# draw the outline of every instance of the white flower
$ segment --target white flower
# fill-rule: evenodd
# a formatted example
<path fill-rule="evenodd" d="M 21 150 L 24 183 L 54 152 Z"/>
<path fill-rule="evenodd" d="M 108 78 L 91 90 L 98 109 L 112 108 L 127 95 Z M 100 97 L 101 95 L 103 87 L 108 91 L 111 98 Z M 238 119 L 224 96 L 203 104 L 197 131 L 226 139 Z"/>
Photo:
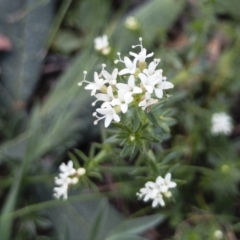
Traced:
<path fill-rule="evenodd" d="M 165 206 L 165 201 L 164 203 L 163 196 L 160 194 L 162 193 L 158 193 L 154 198 L 152 203 L 152 207 L 154 208 L 158 206 L 158 205 Z"/>
<path fill-rule="evenodd" d="M 79 179 L 79 176 L 84 175 L 86 171 L 84 168 L 80 168 L 77 170 L 73 167 L 73 163 L 70 159 L 67 164 L 63 163 L 59 166 L 59 170 L 60 170 L 59 176 L 54 178 L 54 182 L 58 186 L 53 188 L 53 196 L 58 199 L 62 197 L 63 199 L 67 199 L 68 197 L 68 191 L 69 185 L 73 185 L 78 183 Z"/>
<path fill-rule="evenodd" d="M 118 98 L 114 99 L 112 102 L 113 106 L 120 106 L 122 112 L 125 113 L 127 112 L 128 108 L 128 104 L 132 102 L 133 100 L 132 93 L 128 92 L 125 92 L 121 90 L 118 90 Z"/>
<path fill-rule="evenodd" d="M 171 198 L 172 194 L 169 190 L 169 188 L 173 188 L 176 187 L 177 184 L 175 182 L 171 181 L 171 174 L 169 173 L 167 173 L 164 179 L 160 176 L 158 176 L 155 182 L 148 182 L 146 183 L 144 188 L 141 188 L 137 194 L 138 197 L 144 201 L 152 200 L 152 206 L 153 208 L 159 205 L 164 206 L 165 206 L 165 203 L 163 197 Z"/>
<path fill-rule="evenodd" d="M 95 49 L 105 55 L 109 54 L 111 50 L 111 48 L 109 46 L 108 37 L 105 35 L 101 36 L 100 36 L 94 39 Z"/>
<path fill-rule="evenodd" d="M 145 202 L 149 200 L 150 199 L 154 199 L 156 196 L 158 192 L 158 190 L 156 188 L 156 184 L 153 182 L 150 181 L 146 183 L 144 188 L 141 188 L 137 194 L 137 195 L 139 198 L 143 198 L 143 202 L 144 200 Z"/>
<path fill-rule="evenodd" d="M 135 83 L 135 79 L 133 75 L 130 75 L 128 80 L 128 84 L 121 83 L 117 83 L 116 86 L 119 90 L 121 90 L 125 92 L 129 92 L 133 94 L 135 94 L 142 93 L 142 89 L 141 88 L 136 86 Z"/>
<path fill-rule="evenodd" d="M 90 90 L 92 90 L 91 95 L 91 96 L 95 95 L 97 90 L 101 90 L 101 89 L 107 81 L 103 79 L 98 76 L 97 72 L 94 73 L 94 82 L 90 82 L 86 80 L 85 79 L 87 73 L 88 72 L 84 71 L 84 79 L 83 81 L 78 83 L 79 86 L 81 86 L 83 82 L 85 82 L 89 84 L 85 86 L 85 89 Z"/>
<path fill-rule="evenodd" d="M 170 82 L 166 81 L 166 77 L 163 77 L 162 75 L 162 71 L 160 70 L 151 75 L 147 75 L 142 73 L 139 73 L 139 77 L 143 86 L 150 94 L 154 91 L 156 96 L 159 98 L 162 98 L 163 94 L 163 90 L 172 88 L 175 86 Z"/>
<path fill-rule="evenodd" d="M 113 74 L 110 74 L 105 70 L 103 68 L 102 73 L 102 74 L 107 81 L 110 85 L 115 85 L 117 81 L 118 70 L 119 69 L 115 68 L 112 73 Z"/>
<path fill-rule="evenodd" d="M 61 173 L 59 173 L 63 176 L 66 176 L 67 177 L 76 173 L 76 169 L 73 168 L 73 163 L 70 159 L 67 164 L 63 163 L 59 166 L 59 169 Z"/>
<path fill-rule="evenodd" d="M 54 192 L 53 196 L 58 199 L 62 197 L 66 200 L 68 197 L 68 183 L 67 185 L 66 183 L 58 187 L 53 188 L 53 192 Z"/>
<path fill-rule="evenodd" d="M 154 88 L 155 95 L 159 98 L 162 98 L 163 94 L 163 90 L 169 89 L 174 87 L 174 85 L 170 82 L 166 81 L 166 77 L 162 77 L 162 76 L 163 75 L 157 74 L 156 79 L 157 77 L 158 81 Z"/>
<path fill-rule="evenodd" d="M 219 113 L 214 113 L 211 120 L 212 126 L 211 131 L 213 135 L 221 134 L 228 135 L 231 133 L 232 129 L 232 120 L 230 116 L 223 112 Z"/>
<path fill-rule="evenodd" d="M 135 30 L 139 29 L 139 24 L 138 20 L 134 17 L 133 16 L 129 16 L 128 18 L 127 16 L 125 23 L 125 27 L 131 30 Z"/>
<path fill-rule="evenodd" d="M 144 99 L 140 102 L 139 102 L 138 106 L 141 107 L 142 107 L 143 111 L 144 110 L 149 106 L 157 103 L 159 101 L 156 99 L 151 98 L 151 94 L 148 92 L 146 92 L 145 95 Z"/>
<path fill-rule="evenodd" d="M 152 94 L 155 87 L 156 83 L 157 85 L 158 79 L 157 80 L 156 76 L 148 76 L 142 73 L 139 73 L 139 77 L 141 81 L 142 84 L 147 91 L 148 92 L 151 94 L 151 92 Z"/>
<path fill-rule="evenodd" d="M 150 76 L 157 72 L 162 73 L 162 69 L 156 70 L 155 70 L 158 65 L 160 61 L 160 59 L 154 59 L 154 61 L 153 61 L 149 64 L 148 69 L 144 69 L 143 72 L 148 76 Z"/>
<path fill-rule="evenodd" d="M 147 52 L 146 48 L 143 48 L 142 43 L 142 38 L 139 38 L 140 44 L 138 45 L 133 45 L 132 48 L 134 48 L 138 46 L 140 46 L 141 50 L 139 54 L 138 54 L 131 52 L 130 51 L 130 55 L 135 57 L 135 59 L 136 59 L 140 62 L 145 62 L 146 58 L 152 57 L 154 54 L 153 52 L 149 54 L 147 54 Z"/>
<path fill-rule="evenodd" d="M 67 199 L 68 195 L 68 187 L 71 182 L 71 179 L 66 175 L 64 175 L 63 173 L 58 176 L 60 177 L 55 177 L 54 181 L 57 186 L 58 184 L 58 187 L 53 188 L 53 192 L 54 192 L 53 196 L 58 199 L 62 197 L 64 198 L 62 199 Z M 62 164 L 59 166 L 63 166 Z"/>
<path fill-rule="evenodd" d="M 95 112 L 94 111 L 93 116 L 96 116 L 98 118 L 95 122 L 94 120 L 94 124 L 97 124 L 99 120 L 104 119 L 105 117 L 105 121 L 104 124 L 106 128 L 110 125 L 111 121 L 113 120 L 117 122 L 121 121 L 120 120 L 120 118 L 116 113 L 115 109 L 110 106 L 111 105 L 106 105 L 106 108 L 99 108 L 95 110 L 102 115 L 104 116 L 100 117 L 96 115 L 98 114 Z"/>
<path fill-rule="evenodd" d="M 164 182 L 168 189 L 171 188 L 175 188 L 177 185 L 175 182 L 171 181 L 171 173 L 167 173 L 164 179 Z"/>
<path fill-rule="evenodd" d="M 168 186 L 166 186 L 164 179 L 160 176 L 158 176 L 156 180 L 156 186 L 158 190 L 160 193 L 167 192 L 168 190 Z"/>
<path fill-rule="evenodd" d="M 222 239 L 223 239 L 223 232 L 220 230 L 216 230 L 214 233 L 214 237 L 219 240 Z"/>
<path fill-rule="evenodd" d="M 120 62 L 124 63 L 126 68 L 122 69 L 118 74 L 120 75 L 129 74 L 134 74 L 136 71 L 136 66 L 138 59 L 136 58 L 132 61 L 131 62 L 130 58 L 126 57 L 125 56 L 123 61 L 122 58 L 121 60 L 120 53 L 117 53 L 119 57 L 119 60 L 115 60 L 115 62 L 114 60 L 115 64 L 119 62 Z"/>
<path fill-rule="evenodd" d="M 101 108 L 104 108 L 109 105 L 113 103 L 112 102 L 115 98 L 113 94 L 113 91 L 111 86 L 108 86 L 107 88 L 107 92 L 106 94 L 100 93 L 99 93 L 94 96 L 98 99 L 96 100 L 92 103 L 92 106 L 95 106 L 96 102 L 100 101 L 104 101 L 104 102 L 101 106 Z"/>

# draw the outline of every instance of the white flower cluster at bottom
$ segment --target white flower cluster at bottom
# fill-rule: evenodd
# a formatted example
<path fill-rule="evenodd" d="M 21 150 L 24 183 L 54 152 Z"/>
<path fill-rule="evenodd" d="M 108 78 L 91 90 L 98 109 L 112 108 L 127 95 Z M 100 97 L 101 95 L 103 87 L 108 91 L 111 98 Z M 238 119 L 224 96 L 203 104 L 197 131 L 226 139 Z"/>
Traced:
<path fill-rule="evenodd" d="M 164 179 L 161 176 L 157 177 L 156 181 L 154 182 L 149 181 L 146 183 L 144 188 L 141 188 L 137 194 L 137 196 L 145 202 L 149 200 L 152 200 L 152 207 L 155 207 L 159 205 L 164 206 L 165 206 L 165 203 L 163 198 L 164 196 L 168 198 L 169 198 L 173 195 L 172 194 L 169 190 L 169 189 L 174 188 L 178 185 L 175 182 L 171 181 L 171 173 L 167 173 Z"/>
<path fill-rule="evenodd" d="M 56 185 L 58 185 L 58 187 L 56 187 L 53 189 L 54 193 L 53 196 L 58 199 L 61 197 L 63 197 L 63 199 L 67 199 L 68 197 L 68 191 L 69 185 L 73 185 L 78 183 L 79 179 L 79 177 L 85 174 L 86 172 L 87 171 L 83 168 L 76 169 L 73 167 L 73 163 L 70 159 L 67 164 L 63 163 L 59 166 L 59 170 L 60 170 L 59 176 L 54 179 Z"/>

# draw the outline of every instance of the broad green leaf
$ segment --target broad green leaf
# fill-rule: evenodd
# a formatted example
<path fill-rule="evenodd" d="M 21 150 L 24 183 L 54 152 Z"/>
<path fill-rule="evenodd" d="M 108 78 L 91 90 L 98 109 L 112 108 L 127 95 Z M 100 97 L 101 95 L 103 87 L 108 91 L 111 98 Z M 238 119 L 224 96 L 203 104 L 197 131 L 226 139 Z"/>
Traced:
<path fill-rule="evenodd" d="M 116 236 L 119 235 L 119 237 L 122 233 L 129 234 L 140 234 L 149 229 L 152 228 L 163 221 L 164 221 L 165 217 L 166 216 L 159 214 L 155 214 L 157 215 L 146 216 L 138 218 L 127 220 L 125 221 L 116 228 L 113 230 L 112 235 Z"/>
<path fill-rule="evenodd" d="M 112 236 L 106 239 L 107 240 L 148 240 L 145 238 L 134 235 L 126 234 L 122 233 L 124 234 L 113 236 Z"/>
<path fill-rule="evenodd" d="M 102 238 L 102 233 L 103 227 L 105 224 L 107 214 L 106 201 L 105 203 L 103 199 L 102 201 L 99 205 L 94 218 L 93 223 L 91 227 L 90 235 L 88 239 L 89 240 L 101 240 Z"/>
<path fill-rule="evenodd" d="M 0 13 L 1 17 L 0 26 L 1 32 L 10 39 L 14 47 L 11 53 L 6 55 L 2 62 L 1 70 L 2 84 L 0 87 L 1 93 L 1 103 L 5 103 L 6 105 L 11 111 L 21 105 L 20 109 L 25 108 L 26 101 L 28 100 L 37 84 L 44 54 L 44 45 L 46 40 L 46 36 L 53 16 L 53 1 L 43 0 L 36 1 L 34 0 L 23 1 L 7 0 L 2 0 L 0 3 Z M 1 91 L 3 87 L 5 91 Z"/>

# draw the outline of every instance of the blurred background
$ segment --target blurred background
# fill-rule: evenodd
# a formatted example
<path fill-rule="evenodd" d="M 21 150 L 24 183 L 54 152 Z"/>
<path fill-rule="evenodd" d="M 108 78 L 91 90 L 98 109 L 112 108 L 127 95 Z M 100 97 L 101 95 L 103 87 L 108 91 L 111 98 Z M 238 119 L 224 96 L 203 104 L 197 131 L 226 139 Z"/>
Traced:
<path fill-rule="evenodd" d="M 39 240 L 58 239 L 95 240 L 188 239 L 192 240 L 221 239 L 235 240 L 240 238 L 240 196 L 239 192 L 240 168 L 240 0 L 56 0 L 0 0 L 0 204 L 1 208 L 0 227 L 0 240 L 35 239 Z M 90 82 L 94 71 L 100 71 L 102 62 L 108 65 L 108 69 L 113 69 L 117 51 L 127 56 L 133 44 L 138 44 L 139 37 L 143 37 L 143 45 L 150 52 L 154 51 L 154 57 L 161 59 L 160 65 L 168 79 L 175 87 L 169 92 L 172 96 L 165 106 L 170 109 L 170 116 L 176 119 L 177 123 L 170 128 L 170 134 L 166 123 L 166 133 L 160 146 L 162 151 L 156 157 L 174 166 L 174 177 L 185 180 L 185 184 L 179 185 L 175 198 L 175 202 L 164 208 L 152 209 L 148 205 L 137 201 L 136 192 L 139 188 L 131 177 L 128 168 L 120 174 L 113 171 L 104 172 L 97 182 L 90 177 L 85 185 L 70 191 L 71 198 L 68 202 L 53 200 L 52 191 L 59 164 L 69 159 L 69 154 L 75 147 L 88 156 L 93 143 L 101 143 L 104 132 L 102 124 L 94 127 L 91 104 L 92 100 L 84 89 L 77 86 L 78 81 L 83 80 L 83 71 L 88 70 L 87 78 Z M 227 136 L 223 134 L 215 135 L 211 131 L 211 123 L 212 115 L 223 111 L 232 118 L 232 132 Z M 108 36 L 111 51 L 105 55 L 94 48 L 94 39 L 104 34 Z M 132 238 L 111 236 L 111 230 L 120 225 L 118 232 L 130 231 Z M 104 191 L 119 190 L 117 186 L 121 186 L 121 192 L 116 196 L 107 197 Z M 139 217 L 134 222 L 133 217 Z M 80 158 L 78 163 L 83 164 Z"/>

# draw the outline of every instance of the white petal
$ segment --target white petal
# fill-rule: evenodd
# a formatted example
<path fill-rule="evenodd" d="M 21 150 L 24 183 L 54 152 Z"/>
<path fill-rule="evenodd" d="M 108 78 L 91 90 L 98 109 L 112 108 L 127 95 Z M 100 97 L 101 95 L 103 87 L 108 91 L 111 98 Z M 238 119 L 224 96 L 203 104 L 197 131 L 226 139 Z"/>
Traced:
<path fill-rule="evenodd" d="M 133 75 L 130 75 L 128 80 L 128 84 L 132 89 L 135 85 L 135 79 Z"/>
<path fill-rule="evenodd" d="M 131 89 L 129 86 L 129 85 L 122 83 L 117 83 L 116 86 L 119 90 L 123 90 L 125 92 L 132 90 Z"/>
<path fill-rule="evenodd" d="M 105 128 L 107 128 L 110 124 L 113 118 L 114 117 L 110 114 L 106 116 L 105 121 Z"/>
<path fill-rule="evenodd" d="M 163 97 L 163 93 L 162 89 L 156 88 L 155 89 L 155 93 L 157 97 L 161 99 Z"/>
<path fill-rule="evenodd" d="M 121 75 L 128 74 L 130 73 L 130 70 L 127 68 L 123 69 L 117 74 Z"/>
<path fill-rule="evenodd" d="M 141 73 L 138 74 L 140 75 L 138 75 L 142 83 L 145 84 L 147 82 L 148 78 L 145 74 Z"/>
<path fill-rule="evenodd" d="M 103 101 L 107 101 L 111 100 L 111 97 L 110 96 L 106 94 L 99 93 L 95 95 L 97 99 Z"/>
<path fill-rule="evenodd" d="M 135 94 L 139 93 L 142 93 L 142 89 L 139 87 L 134 87 L 133 89 L 133 93 L 137 93 Z"/>
<path fill-rule="evenodd" d="M 116 122 L 120 122 L 120 118 L 116 113 L 115 115 L 114 113 L 113 118 Z"/>
<path fill-rule="evenodd" d="M 174 87 L 174 86 L 171 82 L 165 81 L 161 83 L 161 88 L 164 89 L 169 89 Z"/>
<path fill-rule="evenodd" d="M 133 64 L 131 60 L 127 57 L 124 57 L 124 62 L 126 66 L 129 70 L 132 70 L 133 66 Z"/>
<path fill-rule="evenodd" d="M 171 173 L 167 173 L 165 177 L 165 181 L 167 182 L 170 182 L 171 178 Z"/>
<path fill-rule="evenodd" d="M 159 186 L 160 185 L 164 183 L 164 179 L 160 176 L 158 178 L 157 176 L 156 182 Z"/>
<path fill-rule="evenodd" d="M 153 86 L 145 85 L 144 86 L 149 93 L 152 93 L 153 91 Z"/>
<path fill-rule="evenodd" d="M 126 113 L 128 109 L 128 104 L 121 104 L 120 108 L 121 106 L 121 111 L 124 113 Z"/>
<path fill-rule="evenodd" d="M 105 70 L 103 70 L 102 73 L 103 75 L 106 80 L 110 80 L 112 78 L 110 74 Z"/>

